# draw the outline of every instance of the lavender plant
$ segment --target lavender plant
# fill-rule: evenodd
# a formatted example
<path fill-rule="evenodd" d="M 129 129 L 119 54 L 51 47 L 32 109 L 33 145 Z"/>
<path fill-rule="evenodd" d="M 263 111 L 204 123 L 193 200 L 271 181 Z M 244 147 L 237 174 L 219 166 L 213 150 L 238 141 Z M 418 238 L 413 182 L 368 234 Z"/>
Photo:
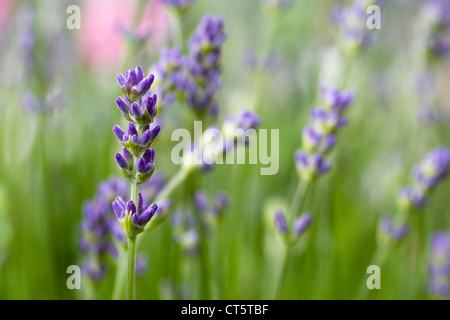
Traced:
<path fill-rule="evenodd" d="M 131 185 L 130 200 L 126 201 L 119 197 L 112 203 L 114 211 L 127 238 L 128 244 L 128 257 L 126 299 L 135 299 L 135 259 L 136 251 L 135 244 L 137 235 L 143 232 L 145 227 L 155 214 L 158 208 L 157 204 L 146 204 L 139 190 L 139 185 L 148 181 L 154 172 L 155 150 L 150 148 L 160 131 L 159 125 L 152 126 L 157 112 L 156 106 L 157 96 L 153 95 L 143 99 L 144 95 L 148 92 L 154 80 L 153 74 L 145 77 L 141 66 L 127 70 L 125 76 L 119 73 L 117 80 L 124 96 L 116 99 L 117 106 L 128 123 L 127 132 L 117 125 L 113 127 L 114 133 L 123 146 L 122 153 L 116 153 L 116 161 L 121 170 L 124 177 L 128 179 Z"/>
<path fill-rule="evenodd" d="M 81 223 L 82 234 L 79 244 L 80 249 L 85 254 L 85 259 L 82 265 L 82 272 L 96 283 L 102 280 L 109 270 L 109 263 L 112 260 L 119 265 L 126 245 L 127 238 L 115 216 L 113 207 L 111 204 L 115 197 L 127 198 L 128 193 L 127 186 L 124 180 L 113 177 L 99 184 L 96 196 L 91 200 L 85 203 L 83 210 L 83 219 Z M 154 198 L 154 194 L 152 191 L 155 187 L 159 188 L 163 182 L 159 174 L 155 174 L 154 181 L 143 184 L 144 188 L 143 192 L 145 200 Z M 136 256 L 136 276 L 144 274 L 147 268 L 147 259 L 142 256 Z M 121 292 L 114 292 L 114 297 L 117 298 L 121 296 Z M 160 207 L 158 213 L 166 209 Z M 160 182 L 159 186 L 156 182 Z"/>
<path fill-rule="evenodd" d="M 339 129 L 346 125 L 348 121 L 344 114 L 354 99 L 354 95 L 348 91 L 339 91 L 337 88 L 325 86 L 321 88 L 321 106 L 312 108 L 310 112 L 310 122 L 304 129 L 302 135 L 302 144 L 303 148 L 296 151 L 294 157 L 297 170 L 300 180 L 291 205 L 286 217 L 281 210 L 277 211 L 274 216 L 275 225 L 278 232 L 285 244 L 285 252 L 282 270 L 280 274 L 276 296 L 278 298 L 281 296 L 283 284 L 287 271 L 291 249 L 294 245 L 305 232 L 311 223 L 312 219 L 311 214 L 306 213 L 296 217 L 298 213 L 303 207 L 306 198 L 307 192 L 311 184 L 316 181 L 330 170 L 331 166 L 326 158 L 337 142 L 337 133 Z"/>
<path fill-rule="evenodd" d="M 204 118 L 208 114 L 213 116 L 217 115 L 218 107 L 215 97 L 216 93 L 221 86 L 221 73 L 220 62 L 222 45 L 226 38 L 226 35 L 223 29 L 223 19 L 209 15 L 205 15 L 192 36 L 188 42 L 188 51 L 187 70 L 193 86 L 187 87 L 186 100 L 187 104 L 192 108 L 200 119 Z"/>
<path fill-rule="evenodd" d="M 393 216 L 386 214 L 381 218 L 378 229 L 378 239 L 377 248 L 372 259 L 373 264 L 382 265 L 391 251 L 403 241 L 410 231 L 410 227 L 408 221 L 413 214 L 418 215 L 424 215 L 421 211 L 426 207 L 428 198 L 442 181 L 446 178 L 450 169 L 450 151 L 443 147 L 439 147 L 426 154 L 422 160 L 412 168 L 412 177 L 413 185 L 402 188 L 399 192 L 397 198 L 398 213 Z M 367 292 L 365 287 L 362 283 L 357 296 L 360 299 L 366 296 Z M 418 232 L 423 226 L 423 221 L 416 228 Z"/>
<path fill-rule="evenodd" d="M 367 28 L 366 23 L 368 16 L 366 12 L 367 8 L 371 5 L 375 5 L 382 6 L 386 1 L 374 0 L 354 0 L 348 5 L 337 4 L 334 8 L 332 18 L 333 23 L 338 27 L 338 38 L 340 47 L 347 53 L 352 55 L 360 52 L 374 43 L 376 34 Z"/>
<path fill-rule="evenodd" d="M 450 300 L 450 237 L 448 233 L 440 232 L 432 235 L 430 242 L 428 272 L 429 277 L 428 288 L 428 292 L 432 298 L 443 299 Z"/>

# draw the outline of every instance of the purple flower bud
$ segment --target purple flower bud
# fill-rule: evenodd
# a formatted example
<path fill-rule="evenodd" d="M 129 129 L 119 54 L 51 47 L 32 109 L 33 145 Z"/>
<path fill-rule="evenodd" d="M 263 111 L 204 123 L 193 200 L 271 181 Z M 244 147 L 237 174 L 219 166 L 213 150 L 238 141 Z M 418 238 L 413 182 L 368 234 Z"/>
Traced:
<path fill-rule="evenodd" d="M 157 137 L 160 131 L 160 126 L 158 125 L 156 125 L 151 131 L 150 143 L 152 143 Z"/>
<path fill-rule="evenodd" d="M 333 109 L 337 109 L 340 113 L 347 108 L 353 101 L 354 97 L 351 93 L 347 92 L 340 92 L 337 88 L 333 87 L 322 87 L 321 92 L 323 101 L 324 101 L 328 108 Z"/>
<path fill-rule="evenodd" d="M 442 147 L 440 147 L 433 150 L 426 155 L 419 164 L 416 165 L 413 169 L 413 176 L 424 189 L 431 189 L 435 187 L 443 180 L 447 177 L 450 166 L 450 151 Z"/>
<path fill-rule="evenodd" d="M 138 65 L 135 69 L 135 72 L 137 76 L 137 81 L 138 83 L 142 81 L 144 77 L 144 74 L 142 69 L 141 66 Z"/>
<path fill-rule="evenodd" d="M 134 136 L 132 135 L 138 136 L 138 132 L 135 125 L 133 124 L 135 123 L 129 122 L 128 123 L 127 133 L 130 137 L 132 136 Z"/>
<path fill-rule="evenodd" d="M 395 225 L 393 220 L 391 216 L 387 215 L 386 215 L 382 217 L 380 225 L 380 230 L 384 236 L 387 236 L 391 241 L 398 242 L 402 240 L 408 233 L 409 232 L 409 228 L 406 224 L 398 225 L 400 226 Z"/>
<path fill-rule="evenodd" d="M 130 70 L 128 73 L 128 83 L 126 83 L 131 87 L 135 86 L 139 84 L 137 76 L 135 70 Z"/>
<path fill-rule="evenodd" d="M 131 200 L 127 202 L 127 208 L 126 206 L 127 212 L 131 213 L 135 213 L 136 211 L 136 207 L 133 201 L 131 201 Z"/>
<path fill-rule="evenodd" d="M 154 77 L 153 75 L 149 75 L 149 76 L 145 78 L 141 81 L 137 87 L 137 94 L 141 97 L 149 90 L 152 83 L 153 83 Z"/>
<path fill-rule="evenodd" d="M 145 226 L 155 214 L 158 208 L 159 207 L 155 204 L 153 204 L 147 208 L 141 215 L 139 218 L 139 225 L 141 226 Z"/>
<path fill-rule="evenodd" d="M 301 178 L 307 181 L 313 180 L 324 174 L 329 171 L 331 167 L 324 159 L 322 155 L 318 154 L 309 154 L 301 150 L 297 150 L 295 154 L 295 161 L 298 172 Z"/>
<path fill-rule="evenodd" d="M 127 170 L 129 169 L 129 165 L 126 159 L 120 153 L 116 153 L 116 161 L 119 167 L 123 169 Z"/>
<path fill-rule="evenodd" d="M 230 206 L 230 202 L 228 196 L 224 193 L 219 193 L 216 195 L 215 202 L 215 203 L 212 210 L 212 214 L 216 216 L 216 217 L 223 216 L 225 212 L 229 207 Z"/>
<path fill-rule="evenodd" d="M 312 217 L 311 214 L 307 213 L 306 213 L 298 217 L 294 222 L 294 234 L 299 237 L 300 236 L 305 233 L 305 232 L 310 225 L 312 221 Z"/>
<path fill-rule="evenodd" d="M 113 131 L 114 133 L 120 142 L 125 142 L 125 140 L 124 138 L 126 134 L 124 130 L 119 127 L 121 126 L 115 125 L 114 124 Z"/>
<path fill-rule="evenodd" d="M 126 204 L 125 203 L 121 197 L 117 197 L 115 201 L 112 202 L 113 209 L 116 215 L 119 220 L 123 219 L 125 216 L 125 208 Z"/>
<path fill-rule="evenodd" d="M 303 143 L 304 147 L 308 150 L 314 151 L 322 140 L 322 135 L 313 128 L 314 127 L 308 126 L 304 128 L 302 136 Z"/>
<path fill-rule="evenodd" d="M 139 193 L 138 196 L 138 201 L 137 212 L 140 213 L 142 212 L 143 202 L 143 198 L 141 193 Z"/>
<path fill-rule="evenodd" d="M 141 137 L 138 142 L 139 143 L 145 146 L 150 143 L 152 134 L 150 129 L 147 129 L 141 136 Z"/>
<path fill-rule="evenodd" d="M 202 191 L 197 191 L 194 196 L 194 200 L 195 206 L 198 211 L 202 213 L 206 212 L 206 211 L 208 207 L 208 199 L 205 193 L 201 192 Z"/>
<path fill-rule="evenodd" d="M 133 223 L 137 226 L 140 226 L 139 221 L 139 214 L 136 212 L 135 212 L 131 214 L 131 219 Z"/>
<path fill-rule="evenodd" d="M 422 208 L 426 206 L 426 197 L 423 193 L 423 192 L 415 188 L 411 187 L 405 187 L 399 192 L 398 197 L 398 203 L 400 207 L 406 210 L 408 210 L 412 208 Z"/>
<path fill-rule="evenodd" d="M 136 118 L 141 118 L 142 116 L 142 112 L 139 106 L 136 102 L 134 102 L 131 107 L 131 111 L 132 115 Z"/>
<path fill-rule="evenodd" d="M 288 230 L 287 222 L 283 213 L 281 210 L 277 210 L 279 211 L 276 211 L 274 216 L 275 220 L 275 225 L 277 229 L 280 233 L 284 235 L 287 234 Z"/>
<path fill-rule="evenodd" d="M 142 156 L 146 163 L 154 163 L 155 157 L 155 150 L 153 149 L 147 149 Z"/>
<path fill-rule="evenodd" d="M 128 163 L 132 163 L 133 159 L 133 155 L 124 147 L 122 150 L 122 154 L 125 159 L 126 159 Z"/>
<path fill-rule="evenodd" d="M 138 172 L 142 173 L 146 173 L 150 171 L 153 165 L 150 162 L 148 165 L 142 156 L 138 161 L 136 165 L 136 168 Z"/>
<path fill-rule="evenodd" d="M 155 101 L 156 97 L 155 95 L 152 97 L 148 97 L 144 100 L 143 105 L 144 110 L 147 110 L 147 112 L 150 117 L 154 117 L 156 110 L 156 106 Z"/>
<path fill-rule="evenodd" d="M 117 80 L 120 87 L 124 87 L 126 85 L 126 81 L 123 75 L 123 73 L 122 75 L 121 73 L 117 75 Z"/>
<path fill-rule="evenodd" d="M 118 107 L 122 113 L 127 114 L 130 112 L 130 108 L 128 104 L 120 97 L 116 98 L 116 103 Z"/>
<path fill-rule="evenodd" d="M 333 148 L 337 141 L 337 139 L 336 135 L 328 135 L 324 140 L 324 149 L 327 150 L 331 150 Z"/>

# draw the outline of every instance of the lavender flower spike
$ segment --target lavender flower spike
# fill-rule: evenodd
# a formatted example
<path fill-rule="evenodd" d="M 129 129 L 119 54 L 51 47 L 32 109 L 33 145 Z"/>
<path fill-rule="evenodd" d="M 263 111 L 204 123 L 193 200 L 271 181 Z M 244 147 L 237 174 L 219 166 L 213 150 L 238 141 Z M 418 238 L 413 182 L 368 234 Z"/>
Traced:
<path fill-rule="evenodd" d="M 213 116 L 216 115 L 218 106 L 215 100 L 215 95 L 221 86 L 221 74 L 220 61 L 222 49 L 222 45 L 226 38 L 223 26 L 224 24 L 221 18 L 207 14 L 202 19 L 188 43 L 188 58 L 186 63 L 190 81 L 186 83 L 186 101 L 200 117 L 208 114 Z"/>
<path fill-rule="evenodd" d="M 413 209 L 421 209 L 425 207 L 427 198 L 430 192 L 434 190 L 447 176 L 450 168 L 450 151 L 443 147 L 439 147 L 428 153 L 412 170 L 413 181 L 414 185 L 403 188 L 398 195 L 398 204 L 401 210 L 408 212 Z"/>
<path fill-rule="evenodd" d="M 433 298 L 446 299 L 450 299 L 450 235 L 446 233 L 441 232 L 433 235 L 431 239 L 431 243 L 429 255 L 428 276 L 429 274 L 428 291 Z"/>

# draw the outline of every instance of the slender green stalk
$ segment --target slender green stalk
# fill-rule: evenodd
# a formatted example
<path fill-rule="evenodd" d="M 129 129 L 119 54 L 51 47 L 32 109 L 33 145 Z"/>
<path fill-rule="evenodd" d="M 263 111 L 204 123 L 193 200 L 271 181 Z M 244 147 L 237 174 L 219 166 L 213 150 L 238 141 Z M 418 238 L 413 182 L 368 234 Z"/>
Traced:
<path fill-rule="evenodd" d="M 201 299 L 211 300 L 210 275 L 210 266 L 209 247 L 204 228 L 200 220 L 199 233 L 200 249 L 200 253 L 199 257 L 200 259 L 201 293 Z"/>
<path fill-rule="evenodd" d="M 295 218 L 295 216 L 299 211 L 299 210 L 303 208 L 305 200 L 306 200 L 306 194 L 309 188 L 309 182 L 304 181 L 306 182 L 299 181 L 299 182 L 296 189 L 293 201 L 288 213 L 287 219 L 290 221 Z"/>
<path fill-rule="evenodd" d="M 281 299 L 281 295 L 283 290 L 285 278 L 285 276 L 288 272 L 291 254 L 291 247 L 292 246 L 288 245 L 284 248 L 283 262 L 279 279 L 277 286 L 275 298 L 277 300 Z"/>
<path fill-rule="evenodd" d="M 127 271 L 126 294 L 126 300 L 134 300 L 135 298 L 135 272 L 136 250 L 136 238 L 128 238 L 128 254 Z"/>

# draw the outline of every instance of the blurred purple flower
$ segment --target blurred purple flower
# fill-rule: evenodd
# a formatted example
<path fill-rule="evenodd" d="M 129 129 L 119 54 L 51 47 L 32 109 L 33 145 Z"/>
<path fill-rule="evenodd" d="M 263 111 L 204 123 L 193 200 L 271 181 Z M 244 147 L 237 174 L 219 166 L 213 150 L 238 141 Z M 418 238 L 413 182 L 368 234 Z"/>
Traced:
<path fill-rule="evenodd" d="M 429 255 L 428 274 L 429 275 L 428 288 L 429 293 L 434 297 L 445 299 L 450 299 L 450 235 L 446 233 L 440 232 L 432 235 L 431 239 Z"/>
<path fill-rule="evenodd" d="M 187 68 L 191 81 L 187 82 L 189 85 L 186 89 L 186 101 L 200 117 L 209 114 L 215 116 L 218 108 L 215 98 L 215 94 L 221 86 L 221 74 L 220 61 L 223 43 L 227 37 L 223 29 L 223 19 L 207 14 L 203 18 L 192 36 L 188 42 L 188 58 L 186 62 Z"/>
<path fill-rule="evenodd" d="M 393 218 L 389 215 L 385 215 L 381 218 L 380 225 L 380 233 L 381 237 L 391 243 L 395 244 L 399 242 L 408 234 L 409 230 L 409 226 L 405 224 L 397 225 L 394 223 Z"/>

